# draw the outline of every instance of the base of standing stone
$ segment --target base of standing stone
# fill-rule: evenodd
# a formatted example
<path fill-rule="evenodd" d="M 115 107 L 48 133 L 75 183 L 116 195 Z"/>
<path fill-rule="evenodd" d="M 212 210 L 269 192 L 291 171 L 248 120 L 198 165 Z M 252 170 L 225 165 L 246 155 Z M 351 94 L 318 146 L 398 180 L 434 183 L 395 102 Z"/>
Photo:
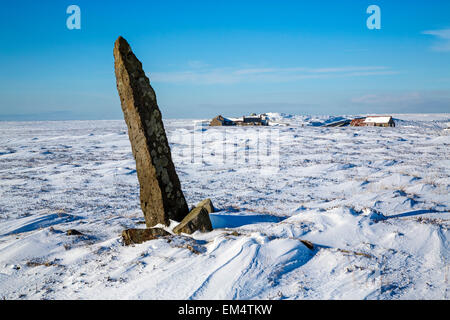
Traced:
<path fill-rule="evenodd" d="M 206 199 L 198 204 L 195 208 L 191 210 L 189 214 L 173 229 L 173 232 L 177 234 L 183 233 L 190 234 L 194 233 L 195 231 L 208 232 L 213 230 L 213 228 L 210 220 L 209 213 L 214 212 L 214 208 L 210 199 Z"/>
<path fill-rule="evenodd" d="M 163 229 L 159 228 L 150 228 L 146 229 L 127 229 L 122 232 L 122 238 L 125 245 L 138 244 L 161 237 L 166 236 L 170 236 L 171 234 Z"/>
<path fill-rule="evenodd" d="M 178 234 L 182 233 L 191 234 L 195 232 L 195 231 L 208 232 L 213 230 L 209 215 L 211 213 L 216 211 L 210 199 L 207 199 L 202 201 L 193 209 L 190 212 L 173 230 L 174 233 Z M 122 232 L 122 238 L 125 245 L 138 244 L 142 243 L 146 241 L 153 240 L 162 237 L 169 236 L 172 234 L 161 228 L 148 228 L 146 229 L 127 229 Z"/>

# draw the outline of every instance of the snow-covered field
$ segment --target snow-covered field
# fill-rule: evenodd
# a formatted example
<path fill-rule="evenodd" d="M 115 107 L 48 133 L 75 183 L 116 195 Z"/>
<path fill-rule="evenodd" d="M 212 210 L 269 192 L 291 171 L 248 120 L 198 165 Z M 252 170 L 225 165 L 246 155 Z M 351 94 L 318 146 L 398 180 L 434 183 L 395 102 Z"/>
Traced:
<path fill-rule="evenodd" d="M 269 114 L 275 125 L 262 128 L 253 127 L 243 128 L 204 127 L 194 120 L 169 120 L 165 122 L 175 164 L 189 205 L 210 197 L 219 211 L 210 215 L 215 231 L 159 239 L 128 247 L 122 245 L 120 234 L 126 228 L 144 228 L 135 165 L 124 121 L 12 122 L 0 122 L 0 298 L 9 299 L 449 299 L 450 143 L 449 131 L 444 130 L 450 120 L 450 114 L 428 115 L 394 115 L 397 126 L 393 128 L 325 128 L 320 125 L 347 117 L 315 117 Z M 70 229 L 80 230 L 83 236 L 65 234 Z M 312 251 L 299 240 L 307 240 L 315 244 Z"/>

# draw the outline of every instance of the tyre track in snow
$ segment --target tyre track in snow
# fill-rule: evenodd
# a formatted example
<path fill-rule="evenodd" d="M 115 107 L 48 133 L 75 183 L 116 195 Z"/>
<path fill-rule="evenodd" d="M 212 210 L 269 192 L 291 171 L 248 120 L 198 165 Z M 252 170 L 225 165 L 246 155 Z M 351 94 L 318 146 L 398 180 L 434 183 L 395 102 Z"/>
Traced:
<path fill-rule="evenodd" d="M 219 259 L 218 265 L 206 278 L 203 282 L 191 295 L 188 299 L 201 299 L 201 297 L 206 295 L 209 297 L 211 296 L 208 294 L 209 290 L 214 290 L 216 287 L 223 288 L 215 294 L 227 293 L 227 290 L 223 290 L 227 287 L 227 283 L 232 283 L 231 288 L 234 282 L 230 282 L 230 278 L 233 275 L 229 275 L 227 272 L 223 272 L 226 267 L 234 262 L 244 262 L 237 266 L 232 266 L 232 270 L 237 270 L 241 269 L 243 265 L 248 265 L 249 263 L 245 261 L 247 259 L 236 259 L 244 252 L 244 248 L 248 239 L 243 239 L 233 244 L 232 247 L 224 252 L 220 253 L 220 256 L 225 257 L 231 256 L 231 258 L 220 261 L 222 259 Z M 253 257 L 250 257 L 250 263 L 253 259 Z M 218 250 L 219 246 L 212 251 Z M 246 267 L 247 270 L 250 267 Z M 218 296 L 213 298 L 219 298 Z"/>

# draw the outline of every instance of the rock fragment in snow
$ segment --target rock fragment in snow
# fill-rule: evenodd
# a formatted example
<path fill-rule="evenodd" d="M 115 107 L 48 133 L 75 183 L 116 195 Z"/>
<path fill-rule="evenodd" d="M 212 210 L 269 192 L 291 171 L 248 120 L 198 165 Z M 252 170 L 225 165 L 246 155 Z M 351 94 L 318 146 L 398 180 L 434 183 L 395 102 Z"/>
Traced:
<path fill-rule="evenodd" d="M 138 244 L 161 237 L 170 235 L 170 233 L 161 228 L 149 228 L 145 229 L 127 229 L 122 232 L 122 238 L 125 245 Z"/>
<path fill-rule="evenodd" d="M 204 207 L 208 213 L 212 213 L 216 211 L 212 203 L 211 199 L 207 198 L 209 199 L 206 199 L 197 204 L 197 207 Z"/>
<path fill-rule="evenodd" d="M 314 250 L 314 244 L 311 242 L 307 240 L 300 240 L 308 249 L 313 250 Z"/>
<path fill-rule="evenodd" d="M 127 126 L 133 154 L 136 161 L 136 169 L 140 187 L 140 204 L 145 217 L 147 227 L 152 227 L 160 223 L 168 226 L 171 220 L 180 221 L 188 214 L 189 210 L 181 188 L 180 182 L 173 163 L 170 149 L 162 120 L 162 116 L 158 106 L 155 93 L 142 67 L 142 63 L 136 58 L 125 38 L 119 37 L 115 43 L 114 51 L 116 80 L 122 108 Z"/>
<path fill-rule="evenodd" d="M 70 229 L 66 231 L 66 235 L 70 236 L 75 235 L 80 236 L 84 234 L 82 233 L 77 230 L 73 229 Z"/>
<path fill-rule="evenodd" d="M 210 199 L 206 199 L 198 204 L 181 222 L 181 223 L 174 228 L 173 232 L 177 234 L 182 233 L 191 234 L 198 230 L 202 232 L 208 232 L 213 230 L 209 215 L 209 213 L 214 212 L 214 208 Z"/>

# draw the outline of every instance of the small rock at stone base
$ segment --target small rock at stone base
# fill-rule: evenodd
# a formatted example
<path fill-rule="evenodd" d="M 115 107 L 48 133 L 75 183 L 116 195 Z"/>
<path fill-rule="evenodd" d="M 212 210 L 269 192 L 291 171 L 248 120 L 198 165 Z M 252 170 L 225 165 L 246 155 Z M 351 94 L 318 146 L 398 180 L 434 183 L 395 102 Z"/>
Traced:
<path fill-rule="evenodd" d="M 84 234 L 74 229 L 70 229 L 66 231 L 66 234 L 69 236 L 73 235 L 77 235 L 80 236 Z"/>
<path fill-rule="evenodd" d="M 179 224 L 173 230 L 174 233 L 178 234 L 182 233 L 191 234 L 198 230 L 198 231 L 205 232 L 212 231 L 213 229 L 210 219 L 209 214 L 210 212 L 214 212 L 214 208 L 210 199 L 206 199 L 198 204 Z"/>
<path fill-rule="evenodd" d="M 206 209 L 208 213 L 212 213 L 216 211 L 212 203 L 211 199 L 207 198 L 209 199 L 206 199 L 197 204 L 197 207 L 204 207 Z"/>
<path fill-rule="evenodd" d="M 145 229 L 127 229 L 122 232 L 122 238 L 125 245 L 138 244 L 161 237 L 170 235 L 170 233 L 160 228 L 149 228 Z"/>

